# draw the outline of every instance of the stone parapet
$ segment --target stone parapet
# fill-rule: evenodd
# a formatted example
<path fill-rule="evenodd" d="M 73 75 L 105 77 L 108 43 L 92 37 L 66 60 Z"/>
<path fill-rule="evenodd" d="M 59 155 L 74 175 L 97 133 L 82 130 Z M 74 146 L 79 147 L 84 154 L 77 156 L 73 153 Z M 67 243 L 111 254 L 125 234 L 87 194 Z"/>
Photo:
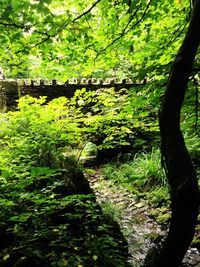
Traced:
<path fill-rule="evenodd" d="M 78 79 L 72 78 L 63 83 L 58 82 L 56 79 L 49 80 L 45 80 L 41 79 L 37 80 L 24 79 L 14 81 L 12 80 L 0 80 L 0 107 L 1 111 L 10 110 L 11 108 L 16 106 L 16 101 L 20 96 L 29 95 L 35 97 L 43 96 L 47 96 L 47 100 L 49 101 L 53 99 L 58 97 L 63 96 L 70 98 L 74 95 L 75 91 L 79 89 L 86 88 L 86 90 L 97 90 L 103 88 L 115 88 L 115 90 L 119 90 L 123 88 L 129 89 L 133 87 L 144 85 L 144 82 L 134 82 L 130 79 L 107 79 L 109 78 L 104 79 L 98 78 L 99 79 L 94 78 L 90 79 Z"/>
<path fill-rule="evenodd" d="M 0 110 L 2 111 L 6 111 L 11 109 L 15 107 L 16 105 L 16 100 L 20 99 L 19 98 L 19 94 L 18 85 L 17 81 L 1 80 L 0 81 Z"/>

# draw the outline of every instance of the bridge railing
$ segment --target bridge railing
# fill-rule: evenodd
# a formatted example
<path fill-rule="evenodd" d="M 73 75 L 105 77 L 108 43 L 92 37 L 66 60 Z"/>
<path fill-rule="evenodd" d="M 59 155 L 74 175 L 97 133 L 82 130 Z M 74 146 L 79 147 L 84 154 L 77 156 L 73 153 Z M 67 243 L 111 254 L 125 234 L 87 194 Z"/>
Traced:
<path fill-rule="evenodd" d="M 140 86 L 145 84 L 145 81 L 134 82 L 132 79 L 126 79 L 108 78 L 104 79 L 100 78 L 96 79 L 97 78 L 85 79 L 86 78 L 80 79 L 72 78 L 63 83 L 60 82 L 55 79 L 50 80 L 36 79 L 28 79 L 10 80 L 6 80 L 4 76 L 0 81 L 0 111 L 8 110 L 16 106 L 16 101 L 20 96 L 29 95 L 35 97 L 43 96 L 47 96 L 48 101 L 58 97 L 63 96 L 70 98 L 74 95 L 75 91 L 79 89 L 86 88 L 86 90 L 96 90 L 106 88 L 115 88 L 115 90 L 119 90 L 123 88 L 130 89 L 130 88 Z"/>

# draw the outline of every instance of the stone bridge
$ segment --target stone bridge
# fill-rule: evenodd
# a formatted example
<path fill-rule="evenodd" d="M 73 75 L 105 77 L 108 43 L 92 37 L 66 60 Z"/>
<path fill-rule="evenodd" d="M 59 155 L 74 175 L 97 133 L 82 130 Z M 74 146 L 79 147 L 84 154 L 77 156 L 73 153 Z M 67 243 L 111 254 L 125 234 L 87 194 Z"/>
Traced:
<path fill-rule="evenodd" d="M 55 79 L 50 80 L 52 81 L 46 80 L 41 80 L 43 79 L 37 80 L 7 80 L 3 78 L 0 82 L 0 110 L 3 111 L 9 110 L 16 106 L 16 100 L 18 100 L 20 96 L 29 95 L 35 97 L 43 96 L 47 96 L 47 100 L 51 100 L 58 97 L 63 96 L 70 98 L 74 95 L 75 91 L 82 88 L 86 88 L 86 90 L 95 90 L 103 88 L 115 88 L 116 91 L 122 88 L 130 89 L 132 87 L 140 86 L 145 84 L 145 81 L 141 82 L 135 82 L 130 79 L 87 79 L 69 79 L 64 83 L 60 83 Z"/>

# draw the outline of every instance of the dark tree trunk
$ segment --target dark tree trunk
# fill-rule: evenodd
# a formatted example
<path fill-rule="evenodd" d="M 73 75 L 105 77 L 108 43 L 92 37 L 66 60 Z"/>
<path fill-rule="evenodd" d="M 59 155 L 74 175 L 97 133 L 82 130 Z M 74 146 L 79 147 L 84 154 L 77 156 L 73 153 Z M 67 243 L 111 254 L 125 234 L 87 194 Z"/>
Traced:
<path fill-rule="evenodd" d="M 159 120 L 160 124 L 161 142 L 161 151 L 170 188 L 172 216 L 168 235 L 160 249 L 156 249 L 147 255 L 144 266 L 147 267 L 179 267 L 188 248 L 193 238 L 197 218 L 199 209 L 199 189 L 196 174 L 188 153 L 180 127 L 180 117 L 181 109 L 187 87 L 188 80 L 191 73 L 194 60 L 200 41 L 200 0 L 196 0 L 194 7 L 193 12 L 188 31 L 173 64 L 168 82 L 166 91 L 161 108 Z"/>

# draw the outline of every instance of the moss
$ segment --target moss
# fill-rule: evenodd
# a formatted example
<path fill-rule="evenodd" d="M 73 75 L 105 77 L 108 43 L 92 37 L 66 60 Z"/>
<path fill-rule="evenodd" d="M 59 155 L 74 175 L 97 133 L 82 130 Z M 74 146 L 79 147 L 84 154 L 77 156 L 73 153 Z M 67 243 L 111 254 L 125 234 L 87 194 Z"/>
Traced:
<path fill-rule="evenodd" d="M 153 210 L 150 212 L 150 216 L 156 220 L 159 224 L 163 224 L 164 225 L 168 224 L 168 223 L 170 219 L 171 215 L 168 209 L 164 207 L 160 208 L 157 208 Z"/>
<path fill-rule="evenodd" d="M 147 198 L 149 202 L 151 205 L 160 207 L 163 206 L 167 206 L 168 208 L 169 204 L 169 196 L 168 189 L 165 187 L 158 187 L 154 188 L 150 193 L 147 193 Z"/>

